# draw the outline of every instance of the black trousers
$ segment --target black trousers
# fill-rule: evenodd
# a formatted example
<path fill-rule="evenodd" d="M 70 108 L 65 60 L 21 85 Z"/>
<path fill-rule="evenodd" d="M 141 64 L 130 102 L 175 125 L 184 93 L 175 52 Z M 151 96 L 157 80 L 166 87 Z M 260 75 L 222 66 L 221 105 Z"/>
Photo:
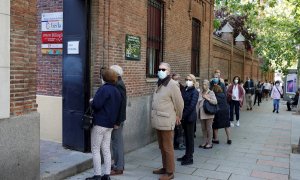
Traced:
<path fill-rule="evenodd" d="M 262 93 L 257 92 L 255 93 L 254 106 L 256 103 L 257 100 L 258 102 L 258 107 L 261 102 L 262 94 Z"/>
<path fill-rule="evenodd" d="M 193 158 L 194 148 L 194 128 L 195 122 L 190 123 L 188 122 L 183 122 L 182 126 L 183 126 L 185 136 L 186 148 L 185 154 L 187 158 Z"/>
<path fill-rule="evenodd" d="M 239 119 L 239 115 L 240 105 L 239 101 L 231 100 L 230 103 L 230 121 L 233 121 L 234 119 L 233 115 L 234 116 L 233 112 L 235 112 L 236 116 L 236 120 L 238 121 Z"/>
<path fill-rule="evenodd" d="M 291 107 L 289 106 L 293 105 L 297 105 L 299 103 L 295 101 L 288 101 L 287 104 L 287 108 L 290 112 L 291 111 Z"/>

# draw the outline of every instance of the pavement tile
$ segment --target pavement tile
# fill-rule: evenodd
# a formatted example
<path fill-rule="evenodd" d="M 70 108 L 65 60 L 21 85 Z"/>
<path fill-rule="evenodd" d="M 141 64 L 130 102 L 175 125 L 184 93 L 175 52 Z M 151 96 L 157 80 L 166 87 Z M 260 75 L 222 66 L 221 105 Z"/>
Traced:
<path fill-rule="evenodd" d="M 189 166 L 183 166 L 179 163 L 181 162 L 179 162 L 175 164 L 175 169 L 176 173 L 186 174 L 191 175 L 196 169 L 195 167 Z"/>
<path fill-rule="evenodd" d="M 260 178 L 258 178 L 246 176 L 242 175 L 232 174 L 229 179 L 230 180 L 263 180 Z"/>
<path fill-rule="evenodd" d="M 265 147 L 267 148 L 281 150 L 285 150 L 290 151 L 291 149 L 291 147 L 283 146 L 270 145 L 266 144 Z"/>
<path fill-rule="evenodd" d="M 217 164 L 203 163 L 195 162 L 191 165 L 188 165 L 188 167 L 198 168 L 199 169 L 211 170 L 215 170 L 220 166 Z"/>
<path fill-rule="evenodd" d="M 228 166 L 220 165 L 216 170 L 216 171 L 225 172 L 231 173 L 234 174 L 243 175 L 250 176 L 250 175 L 252 171 L 251 169 L 236 167 Z"/>
<path fill-rule="evenodd" d="M 261 154 L 263 155 L 277 157 L 281 157 L 285 158 L 289 157 L 289 154 L 287 153 L 278 153 L 267 151 L 262 151 Z"/>
<path fill-rule="evenodd" d="M 253 164 L 245 163 L 239 163 L 237 167 L 246 168 L 253 170 L 260 170 L 264 171 L 271 172 L 272 168 L 272 166 L 266 165 L 261 165 L 254 163 L 256 164 L 251 163 Z"/>
<path fill-rule="evenodd" d="M 266 160 L 258 160 L 257 164 L 266 165 L 268 165 L 276 167 L 289 168 L 289 163 L 285 163 L 272 161 Z"/>
<path fill-rule="evenodd" d="M 264 178 L 266 179 L 275 180 L 273 179 L 280 180 L 288 180 L 288 175 L 277 174 L 275 173 L 266 172 L 262 171 L 254 170 L 251 174 L 252 177 Z"/>
<path fill-rule="evenodd" d="M 290 159 L 289 157 L 285 158 L 280 157 L 276 157 L 275 156 L 274 161 L 278 162 L 289 163 Z"/>
<path fill-rule="evenodd" d="M 291 169 L 290 172 L 290 178 L 292 179 L 294 179 L 297 180 L 295 179 L 299 180 L 300 178 L 300 171 L 299 170 Z"/>
<path fill-rule="evenodd" d="M 272 170 L 273 173 L 275 173 L 289 175 L 289 172 L 290 170 L 286 168 L 273 167 Z"/>
<path fill-rule="evenodd" d="M 227 180 L 229 178 L 230 174 L 231 173 L 223 172 L 211 171 L 209 170 L 200 169 L 196 170 L 193 174 L 195 176 L 208 177 L 206 178 L 222 179 Z"/>

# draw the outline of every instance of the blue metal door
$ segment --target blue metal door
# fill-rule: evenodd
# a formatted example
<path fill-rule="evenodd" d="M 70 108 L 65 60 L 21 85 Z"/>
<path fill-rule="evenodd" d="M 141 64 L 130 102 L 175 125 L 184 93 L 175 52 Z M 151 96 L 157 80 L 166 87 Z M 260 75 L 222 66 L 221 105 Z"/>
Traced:
<path fill-rule="evenodd" d="M 90 151 L 90 132 L 86 131 L 81 128 L 81 119 L 88 105 L 88 100 L 90 96 L 89 91 L 89 4 L 88 0 L 64 0 L 63 5 L 63 21 L 64 25 L 63 44 L 63 117 L 63 146 L 72 149 L 84 152 Z M 79 43 L 78 47 L 75 46 Z"/>

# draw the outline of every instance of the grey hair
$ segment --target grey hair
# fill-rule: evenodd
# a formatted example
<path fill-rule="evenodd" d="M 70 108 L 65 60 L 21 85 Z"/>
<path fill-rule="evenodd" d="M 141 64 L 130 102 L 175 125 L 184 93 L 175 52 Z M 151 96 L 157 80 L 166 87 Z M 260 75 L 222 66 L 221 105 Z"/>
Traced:
<path fill-rule="evenodd" d="M 170 72 L 171 72 L 171 68 L 170 64 L 169 64 L 165 62 L 161 62 L 160 65 L 163 65 L 167 67 L 169 71 Z"/>
<path fill-rule="evenodd" d="M 123 76 L 123 69 L 118 65 L 114 65 L 110 66 L 110 68 L 111 69 L 117 73 L 119 77 L 120 76 Z"/>
<path fill-rule="evenodd" d="M 210 80 L 204 79 L 202 82 L 203 85 L 204 83 L 209 85 L 210 82 L 208 81 Z"/>

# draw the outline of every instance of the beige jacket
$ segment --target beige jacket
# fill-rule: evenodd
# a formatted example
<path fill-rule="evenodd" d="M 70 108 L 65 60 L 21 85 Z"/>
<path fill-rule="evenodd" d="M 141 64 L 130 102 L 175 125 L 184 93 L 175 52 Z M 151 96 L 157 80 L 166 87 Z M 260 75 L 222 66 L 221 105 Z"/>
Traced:
<path fill-rule="evenodd" d="M 151 113 L 151 119 L 152 127 L 159 130 L 174 130 L 175 125 L 176 121 L 176 116 L 178 116 L 181 120 L 184 106 L 184 104 L 182 96 L 179 88 L 177 83 L 173 80 L 171 79 L 170 81 L 163 84 L 155 89 L 153 96 L 152 108 Z"/>
<path fill-rule="evenodd" d="M 203 108 L 203 104 L 205 99 L 202 97 L 202 93 L 199 97 L 201 97 L 199 105 L 200 113 L 200 117 L 201 121 L 203 119 L 213 119 L 214 117 L 214 115 L 206 114 Z M 209 90 L 205 93 L 208 94 L 209 94 L 209 102 L 212 104 L 217 104 L 217 100 L 215 96 L 215 93 L 213 91 Z"/>

